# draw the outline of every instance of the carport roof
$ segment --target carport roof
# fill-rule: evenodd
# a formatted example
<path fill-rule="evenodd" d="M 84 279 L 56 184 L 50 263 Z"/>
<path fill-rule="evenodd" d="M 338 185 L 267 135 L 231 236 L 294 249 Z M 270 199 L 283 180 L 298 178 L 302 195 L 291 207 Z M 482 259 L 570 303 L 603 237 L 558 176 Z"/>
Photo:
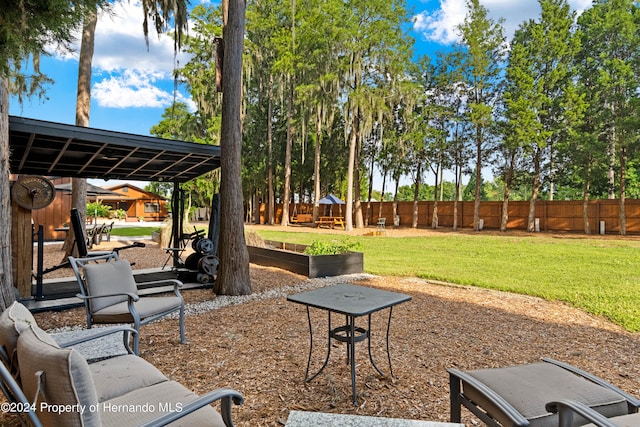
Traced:
<path fill-rule="evenodd" d="M 11 173 L 51 176 L 147 181 L 186 182 L 220 166 L 220 146 L 206 145 L 83 127 L 14 116 L 9 116 L 10 162 Z"/>

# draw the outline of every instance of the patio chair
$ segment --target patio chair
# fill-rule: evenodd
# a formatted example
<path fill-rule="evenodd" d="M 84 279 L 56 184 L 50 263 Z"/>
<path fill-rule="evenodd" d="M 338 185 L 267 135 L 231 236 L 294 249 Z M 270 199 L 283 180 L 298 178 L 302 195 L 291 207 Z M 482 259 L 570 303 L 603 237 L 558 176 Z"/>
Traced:
<path fill-rule="evenodd" d="M 554 427 L 558 425 L 558 414 L 547 411 L 546 404 L 551 401 L 572 400 L 585 404 L 606 417 L 612 417 L 637 412 L 640 405 L 640 401 L 602 379 L 568 364 L 546 358 L 540 363 L 498 368 L 482 369 L 463 372 L 456 369 L 447 369 L 450 376 L 450 417 L 452 422 L 460 422 L 462 405 L 490 427 Z"/>
<path fill-rule="evenodd" d="M 79 213 L 74 207 L 70 212 L 71 221 L 75 237 L 74 244 L 77 244 L 78 258 L 90 257 L 110 254 L 111 252 L 115 252 L 119 253 L 119 251 L 136 247 L 145 247 L 145 244 L 141 242 L 134 242 L 131 244 L 111 249 L 107 251 L 93 251 L 89 252 L 87 242 L 93 241 L 95 235 L 92 234 L 91 238 L 82 238 L 77 236 L 84 236 Z M 96 244 L 100 243 L 99 237 Z M 60 266 L 66 266 L 64 263 Z"/>
<path fill-rule="evenodd" d="M 84 235 L 81 223 L 81 218 L 76 208 L 70 210 L 70 217 L 74 234 L 74 243 L 77 247 L 79 257 L 96 256 L 109 254 L 112 251 L 95 251 L 89 252 L 89 249 L 93 246 L 94 238 L 95 226 L 92 228 L 87 230 L 87 236 Z"/>
<path fill-rule="evenodd" d="M 91 228 L 87 228 L 86 231 L 86 240 L 85 238 L 87 249 L 91 249 L 95 243 L 95 237 L 98 226 L 98 224 L 94 224 Z"/>
<path fill-rule="evenodd" d="M 377 221 L 376 235 L 386 235 L 386 231 L 385 227 L 386 223 L 386 218 L 384 217 L 379 217 Z"/>
<path fill-rule="evenodd" d="M 99 242 L 102 242 L 104 239 L 106 242 L 110 242 L 111 231 L 112 231 L 114 224 L 113 220 L 111 223 L 107 225 L 105 224 L 101 232 Z"/>
<path fill-rule="evenodd" d="M 128 261 L 119 259 L 118 253 L 114 251 L 109 254 L 84 258 L 75 258 L 70 256 L 69 260 L 79 285 L 80 291 L 76 296 L 84 301 L 88 328 L 97 323 L 105 324 L 133 323 L 133 328 L 139 333 L 141 326 L 175 312 L 179 312 L 179 323 L 181 342 L 186 343 L 184 328 L 184 301 L 179 291 L 183 284 L 177 279 L 168 279 L 143 283 L 147 284 L 174 283 L 174 296 L 139 296 L 131 267 Z M 139 337 L 135 334 L 133 342 L 133 349 L 135 354 L 139 354 Z"/>
<path fill-rule="evenodd" d="M 104 229 L 106 226 L 106 224 L 99 224 L 101 225 L 96 224 L 93 228 L 93 230 L 91 238 L 92 245 L 100 245 L 101 241 L 101 237 Z"/>

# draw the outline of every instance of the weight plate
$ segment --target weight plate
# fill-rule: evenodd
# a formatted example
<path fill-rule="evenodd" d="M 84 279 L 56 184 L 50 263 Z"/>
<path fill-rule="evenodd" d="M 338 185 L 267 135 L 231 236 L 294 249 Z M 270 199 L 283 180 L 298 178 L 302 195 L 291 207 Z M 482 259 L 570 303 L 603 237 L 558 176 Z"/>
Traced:
<path fill-rule="evenodd" d="M 199 260 L 199 271 L 206 273 L 212 276 L 216 274 L 219 263 L 218 258 L 212 255 L 206 255 Z"/>
<path fill-rule="evenodd" d="M 206 238 L 202 238 L 197 241 L 196 248 L 197 251 L 202 254 L 209 254 L 213 252 L 213 243 L 210 239 Z"/>
<path fill-rule="evenodd" d="M 199 268 L 198 266 L 201 255 L 197 253 L 192 253 L 186 258 L 185 263 L 185 268 L 189 269 L 190 270 L 198 270 Z"/>
<path fill-rule="evenodd" d="M 211 283 L 212 279 L 212 276 L 209 275 L 204 273 L 198 273 L 197 276 L 197 281 L 202 284 L 204 284 Z"/>

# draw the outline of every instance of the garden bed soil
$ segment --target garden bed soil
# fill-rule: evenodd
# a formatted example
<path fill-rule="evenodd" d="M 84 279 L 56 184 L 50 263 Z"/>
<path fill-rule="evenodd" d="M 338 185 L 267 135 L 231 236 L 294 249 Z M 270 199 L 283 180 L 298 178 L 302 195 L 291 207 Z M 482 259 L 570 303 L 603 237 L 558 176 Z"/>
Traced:
<path fill-rule="evenodd" d="M 543 357 L 552 357 L 575 365 L 607 380 L 640 398 L 640 334 L 630 333 L 602 318 L 590 315 L 561 303 L 507 293 L 399 277 L 371 277 L 360 280 L 356 284 L 410 294 L 413 300 L 394 308 L 390 338 L 394 378 L 378 376 L 369 365 L 363 345 L 356 346 L 358 406 L 352 404 L 349 370 L 343 344 L 334 344 L 330 361 L 323 374 L 310 383 L 303 381 L 308 352 L 309 334 L 305 308 L 282 297 L 233 305 L 186 318 L 187 345 L 180 345 L 177 320 L 163 320 L 142 327 L 140 355 L 171 377 L 200 394 L 218 387 L 233 387 L 245 395 L 245 404 L 232 410 L 237 426 L 283 426 L 291 409 L 426 420 L 447 421 L 449 417 L 449 392 L 446 368 L 470 369 L 505 366 L 539 361 Z M 304 282 L 308 279 L 282 270 L 251 265 L 251 283 L 254 294 Z M 46 329 L 84 324 L 83 308 L 58 312 L 44 312 L 36 315 L 38 323 Z M 326 347 L 326 313 L 311 310 L 315 336 L 312 369 L 321 365 Z M 166 257 L 165 252 L 149 243 L 145 249 L 122 252 L 122 257 L 136 262 L 137 267 L 162 265 Z M 385 371 L 384 333 L 387 316 L 373 315 L 373 358 Z M 217 298 L 209 289 L 184 291 L 186 302 L 191 303 Z M 10 414 L 1 414 L 0 425 L 18 424 Z M 471 426 L 479 424 L 468 412 L 463 411 L 463 422 Z"/>

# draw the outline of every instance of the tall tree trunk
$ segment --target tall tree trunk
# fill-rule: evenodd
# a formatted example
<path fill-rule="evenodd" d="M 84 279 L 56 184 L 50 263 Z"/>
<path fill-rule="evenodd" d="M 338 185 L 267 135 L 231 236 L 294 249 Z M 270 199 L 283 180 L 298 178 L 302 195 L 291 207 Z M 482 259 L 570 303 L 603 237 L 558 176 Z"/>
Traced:
<path fill-rule="evenodd" d="M 358 149 L 358 129 L 359 124 L 358 120 L 359 110 L 357 107 L 351 112 L 351 131 L 349 141 L 349 158 L 347 166 L 347 197 L 345 209 L 345 230 L 349 231 L 353 230 L 353 207 L 354 197 L 353 192 L 356 175 L 355 171 L 358 166 L 356 163 L 358 157 L 356 153 Z"/>
<path fill-rule="evenodd" d="M 535 209 L 541 182 L 541 149 L 538 147 L 536 147 L 533 161 L 534 165 L 534 170 L 532 186 L 532 193 L 530 202 L 527 226 L 527 231 L 531 232 L 535 231 Z"/>
<path fill-rule="evenodd" d="M 383 180 L 382 182 L 381 199 L 379 205 L 379 207 L 378 218 L 382 217 L 383 207 L 385 188 L 386 184 L 387 172 L 388 171 L 384 170 L 382 176 Z"/>
<path fill-rule="evenodd" d="M 393 214 L 393 218 L 392 218 L 394 226 L 396 225 L 396 217 L 398 217 L 398 200 L 399 182 L 399 178 L 398 176 L 396 180 L 395 178 L 395 185 L 393 201 L 393 211 L 392 209 Z M 398 220 L 398 225 L 400 225 L 399 222 Z"/>
<path fill-rule="evenodd" d="M 422 167 L 422 163 L 418 162 L 416 169 L 416 174 L 414 184 L 414 198 L 413 203 L 412 224 L 412 228 L 417 228 L 418 222 L 418 209 L 419 189 L 421 181 Z"/>
<path fill-rule="evenodd" d="M 582 206 L 583 216 L 584 231 L 587 235 L 591 234 L 591 230 L 590 225 L 588 211 L 588 203 L 590 195 L 591 171 L 591 166 L 589 163 L 586 168 L 585 179 L 583 190 Z"/>
<path fill-rule="evenodd" d="M 97 23 L 98 15 L 96 10 L 88 11 L 84 19 L 80 53 L 78 67 L 78 79 L 76 105 L 76 114 L 75 125 L 83 127 L 88 127 L 90 122 L 91 94 L 92 62 L 94 52 L 95 38 L 95 31 Z M 72 178 L 72 194 L 71 207 L 77 209 L 80 216 L 84 234 L 86 235 L 86 227 L 87 180 L 83 178 Z M 63 245 L 66 249 L 62 262 L 66 261 L 69 255 L 73 255 L 77 256 L 77 245 L 73 245 L 76 237 L 72 227 L 71 226 Z"/>
<path fill-rule="evenodd" d="M 554 199 L 554 194 L 556 190 L 555 187 L 555 162 L 553 146 L 553 142 L 547 142 L 550 150 L 549 159 L 550 159 L 549 164 L 549 195 L 548 200 L 553 201 Z"/>
<path fill-rule="evenodd" d="M 354 175 L 357 141 L 357 136 L 354 128 L 355 124 L 355 116 L 352 122 L 349 150 L 347 180 L 347 190 L 345 212 L 345 230 L 349 231 L 353 230 L 353 201 Z M 353 112 L 354 116 L 357 112 Z"/>
<path fill-rule="evenodd" d="M 453 224 L 452 228 L 455 232 L 458 227 L 458 206 L 460 198 L 460 191 L 462 176 L 462 168 L 460 165 L 459 156 L 456 160 L 455 175 L 455 193 L 453 211 Z"/>
<path fill-rule="evenodd" d="M 273 137 L 272 133 L 273 99 L 273 94 L 272 90 L 273 84 L 273 76 L 269 75 L 268 102 L 267 133 L 268 155 L 268 169 L 267 173 L 268 187 L 268 201 L 267 222 L 269 225 L 273 225 L 275 221 L 275 206 L 274 183 L 273 158 Z"/>
<path fill-rule="evenodd" d="M 375 156 L 372 155 L 371 163 L 369 168 L 368 179 L 368 186 L 367 205 L 365 219 L 365 226 L 369 225 L 371 217 L 371 206 L 373 181 L 374 169 L 375 161 L 374 163 Z"/>
<path fill-rule="evenodd" d="M 625 147 L 621 147 L 619 159 L 620 163 L 620 177 L 619 190 L 620 194 L 619 201 L 619 211 L 620 231 L 620 235 L 626 235 L 626 210 L 625 206 L 626 198 L 626 173 L 627 155 L 627 151 Z"/>
<path fill-rule="evenodd" d="M 360 117 L 360 108 L 358 107 L 354 125 L 356 132 L 356 143 L 354 163 L 354 194 L 353 203 L 355 224 L 356 228 L 363 228 L 364 224 L 361 199 L 360 178 L 360 166 L 361 140 Z"/>
<path fill-rule="evenodd" d="M 314 195 L 313 218 L 314 223 L 318 219 L 319 213 L 319 206 L 318 202 L 320 198 L 321 184 L 320 169 L 321 157 L 322 135 L 322 104 L 318 104 L 316 108 L 316 137 L 314 153 Z"/>
<path fill-rule="evenodd" d="M 227 4 L 228 18 L 223 29 L 223 38 L 225 45 L 225 56 L 223 68 L 223 85 L 221 143 L 220 228 L 220 266 L 214 289 L 217 294 L 228 295 L 245 295 L 251 293 L 249 269 L 249 258 L 245 240 L 243 218 L 243 201 L 241 167 L 242 128 L 241 115 L 242 83 L 242 61 L 245 21 L 245 0 L 223 0 L 223 9 Z"/>
<path fill-rule="evenodd" d="M 283 226 L 289 226 L 289 205 L 291 197 L 292 151 L 293 141 L 293 124 L 295 89 L 295 70 L 292 70 L 289 81 L 289 86 L 287 118 L 287 130 L 285 156 L 285 168 L 284 191 L 281 224 Z M 296 36 L 295 34 L 296 0 L 291 0 L 291 14 L 292 18 L 291 25 L 291 56 L 295 57 Z"/>
<path fill-rule="evenodd" d="M 502 209 L 500 231 L 507 231 L 508 219 L 508 208 L 509 202 L 514 173 L 515 151 L 512 151 L 509 160 L 509 164 L 507 170 L 507 175 L 505 181 L 505 189 L 503 197 L 503 202 Z"/>
<path fill-rule="evenodd" d="M 76 126 L 88 127 L 90 120 L 91 84 L 92 72 L 92 61 L 94 52 L 95 36 L 98 15 L 96 10 L 91 10 L 85 17 L 83 24 L 83 30 L 78 69 L 78 81 L 76 105 Z"/>
<path fill-rule="evenodd" d="M 291 170 L 292 156 L 293 134 L 294 84 L 294 77 L 290 75 L 288 108 L 287 115 L 287 125 L 286 142 L 284 167 L 285 171 L 284 182 L 284 191 L 282 211 L 281 226 L 289 226 L 289 208 L 291 196 Z"/>
<path fill-rule="evenodd" d="M 608 134 L 609 142 L 607 148 L 608 169 L 607 173 L 608 183 L 608 199 L 615 199 L 615 171 L 616 149 L 616 145 L 615 128 L 612 128 Z"/>
<path fill-rule="evenodd" d="M 4 78 L 0 77 L 0 178 L 0 217 L 4 219 L 4 224 L 12 224 L 11 215 L 11 206 L 9 178 L 10 171 L 9 164 L 10 153 L 9 146 L 9 125 L 8 121 L 9 103 L 8 81 Z M 13 283 L 12 262 L 11 226 L 2 226 L 0 230 L 0 307 L 3 311 L 14 302 L 16 297 Z"/>
<path fill-rule="evenodd" d="M 478 128 L 476 131 L 476 176 L 475 189 L 474 208 L 474 212 L 473 227 L 474 231 L 479 231 L 480 209 L 481 193 L 482 171 L 482 153 L 481 130 Z"/>
<path fill-rule="evenodd" d="M 438 191 L 440 180 L 440 172 L 439 174 L 440 167 L 440 163 L 438 162 L 434 171 L 435 176 L 434 195 L 434 203 L 432 215 L 432 223 L 431 225 L 432 229 L 437 229 L 438 225 L 438 195 L 439 191 Z"/>

